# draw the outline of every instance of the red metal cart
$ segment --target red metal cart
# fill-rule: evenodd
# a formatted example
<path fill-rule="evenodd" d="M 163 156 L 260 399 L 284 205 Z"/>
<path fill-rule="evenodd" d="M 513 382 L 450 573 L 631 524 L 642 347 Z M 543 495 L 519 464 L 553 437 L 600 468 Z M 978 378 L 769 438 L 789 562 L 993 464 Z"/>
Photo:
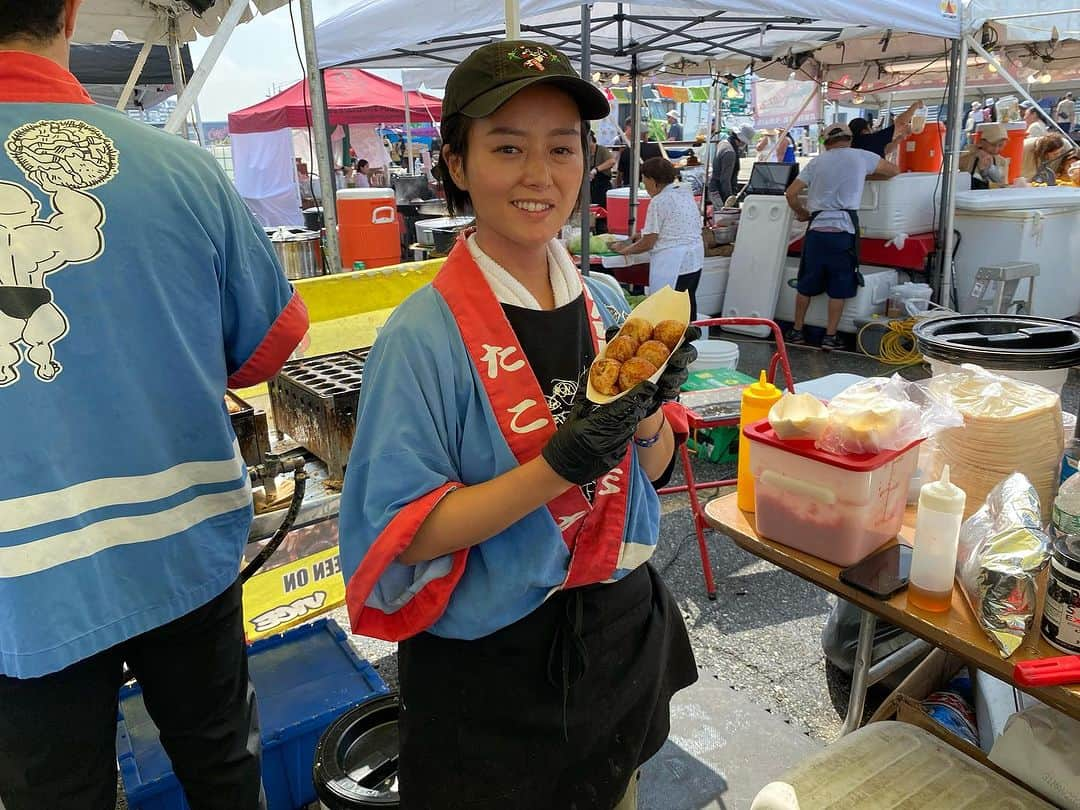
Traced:
<path fill-rule="evenodd" d="M 686 492 L 689 496 L 699 548 L 708 598 L 716 600 L 716 590 L 704 531 L 709 528 L 702 505 L 697 496 L 697 491 L 703 489 L 714 489 L 736 485 L 736 479 L 698 483 L 695 478 L 687 446 L 685 442 L 679 448 L 686 484 L 662 488 L 658 494 L 663 495 Z M 768 379 L 775 383 L 778 366 L 785 375 L 787 390 L 794 391 L 794 383 L 781 330 L 775 322 L 767 319 L 757 318 L 729 317 L 700 320 L 693 322 L 703 329 L 713 326 L 763 326 L 771 329 L 776 345 L 776 350 L 769 364 Z M 732 418 L 711 419 L 700 416 L 688 409 L 688 424 L 691 431 L 738 425 L 738 417 Z"/>

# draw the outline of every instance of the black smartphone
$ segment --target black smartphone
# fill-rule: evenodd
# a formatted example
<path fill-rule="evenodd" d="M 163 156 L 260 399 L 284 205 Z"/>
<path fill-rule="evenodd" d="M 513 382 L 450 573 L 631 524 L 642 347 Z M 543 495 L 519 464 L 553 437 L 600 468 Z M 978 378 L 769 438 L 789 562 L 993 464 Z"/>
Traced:
<path fill-rule="evenodd" d="M 839 578 L 844 583 L 882 599 L 886 599 L 906 587 L 909 581 L 912 553 L 912 547 L 904 544 L 896 544 L 880 550 L 859 562 L 840 571 Z"/>

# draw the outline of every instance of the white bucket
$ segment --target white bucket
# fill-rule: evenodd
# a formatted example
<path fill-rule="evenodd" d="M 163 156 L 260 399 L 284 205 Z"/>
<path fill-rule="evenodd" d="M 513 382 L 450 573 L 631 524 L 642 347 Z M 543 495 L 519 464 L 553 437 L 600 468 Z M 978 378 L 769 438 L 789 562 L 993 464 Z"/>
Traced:
<path fill-rule="evenodd" d="M 986 368 L 991 373 L 1021 381 L 1040 385 L 1061 395 L 1068 376 L 1069 368 L 1045 370 L 1010 370 Z M 939 376 L 960 371 L 960 366 L 937 360 L 928 358 L 933 376 Z"/>
<path fill-rule="evenodd" d="M 687 369 L 692 372 L 710 369 L 736 369 L 739 361 L 739 345 L 729 341 L 701 339 L 692 343 L 698 351 L 698 357 Z"/>

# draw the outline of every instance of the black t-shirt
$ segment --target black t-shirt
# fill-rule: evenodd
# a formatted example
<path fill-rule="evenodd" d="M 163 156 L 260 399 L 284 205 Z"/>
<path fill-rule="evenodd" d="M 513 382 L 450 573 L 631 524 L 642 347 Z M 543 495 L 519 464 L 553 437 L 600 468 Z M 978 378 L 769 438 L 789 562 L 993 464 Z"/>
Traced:
<path fill-rule="evenodd" d="M 890 126 L 877 132 L 865 132 L 854 138 L 852 142 L 852 147 L 874 153 L 883 158 L 889 145 L 895 137 L 895 126 Z"/>
<path fill-rule="evenodd" d="M 595 356 L 591 334 L 591 326 L 582 294 L 573 302 L 549 311 L 528 309 L 506 304 L 502 305 L 505 314 L 520 343 L 525 356 L 539 383 L 557 426 L 567 419 L 579 386 L 586 384 L 585 375 Z M 666 486 L 673 472 L 677 454 L 673 454 L 672 460 L 664 474 L 652 484 L 658 488 Z M 581 488 L 591 503 L 595 493 L 595 482 Z M 612 314 L 621 322 L 621 313 L 612 310 Z"/>
<path fill-rule="evenodd" d="M 574 301 L 553 310 L 535 310 L 504 304 L 503 309 L 548 402 L 557 426 L 561 425 L 567 417 L 580 381 L 595 357 L 583 295 Z"/>
<path fill-rule="evenodd" d="M 632 148 L 626 145 L 621 151 L 618 159 L 617 168 L 624 184 L 629 184 L 630 178 L 630 164 Z M 641 142 L 641 160 L 644 161 L 654 157 L 662 157 L 662 153 L 659 144 L 655 142 Z"/>
<path fill-rule="evenodd" d="M 556 425 L 561 425 L 568 417 L 580 384 L 585 384 L 584 375 L 595 356 L 590 330 L 590 324 L 582 295 L 572 302 L 552 310 L 533 310 L 503 303 L 503 310 L 521 345 L 522 349 L 547 401 Z M 591 502 L 595 494 L 595 483 L 581 487 L 583 492 Z"/>

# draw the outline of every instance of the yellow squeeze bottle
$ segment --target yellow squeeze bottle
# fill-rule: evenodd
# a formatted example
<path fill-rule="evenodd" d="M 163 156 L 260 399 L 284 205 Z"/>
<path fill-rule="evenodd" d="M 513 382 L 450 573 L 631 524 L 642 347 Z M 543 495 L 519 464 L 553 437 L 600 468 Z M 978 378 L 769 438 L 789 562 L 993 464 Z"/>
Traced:
<path fill-rule="evenodd" d="M 755 512 L 754 483 L 750 467 L 750 442 L 743 433 L 745 427 L 767 417 L 772 407 L 781 397 L 781 391 L 774 385 L 768 382 L 766 370 L 761 370 L 759 381 L 746 387 L 742 393 L 739 432 L 737 488 L 737 505 L 742 511 Z"/>

